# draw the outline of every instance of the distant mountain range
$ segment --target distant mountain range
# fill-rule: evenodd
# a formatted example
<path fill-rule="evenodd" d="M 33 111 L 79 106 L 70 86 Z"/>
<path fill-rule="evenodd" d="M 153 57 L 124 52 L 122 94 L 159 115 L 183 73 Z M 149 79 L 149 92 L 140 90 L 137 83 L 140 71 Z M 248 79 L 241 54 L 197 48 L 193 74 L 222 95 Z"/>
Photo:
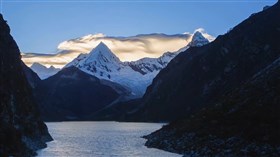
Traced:
<path fill-rule="evenodd" d="M 169 62 L 173 58 L 179 53 L 191 47 L 190 45 L 185 46 L 177 52 L 167 52 L 158 58 L 144 58 L 140 60 L 132 62 L 121 62 L 105 44 L 102 42 L 88 54 L 82 54 L 68 64 L 60 71 L 54 75 L 43 80 L 42 81 L 27 69 L 25 71 L 30 83 L 34 88 L 34 95 L 40 107 L 44 120 L 49 121 L 74 120 L 91 120 L 96 119 L 95 114 L 115 107 L 114 105 L 131 99 L 141 97 L 144 93 L 147 86 L 151 84 L 152 80 L 160 70 L 164 68 Z M 193 37 L 194 41 L 189 43 L 193 46 L 196 44 L 200 46 L 209 42 L 201 33 L 197 32 Z M 48 70 L 40 64 L 35 64 L 30 68 L 40 67 L 36 69 L 43 69 L 42 73 Z"/>
<path fill-rule="evenodd" d="M 190 41 L 189 44 L 175 52 L 167 52 L 158 58 L 143 58 L 139 60 L 135 61 L 127 62 L 123 62 L 102 42 L 97 46 L 88 54 L 81 54 L 76 58 L 65 66 L 66 67 L 75 66 L 81 70 L 99 78 L 100 79 L 108 80 L 120 84 L 131 91 L 131 98 L 135 98 L 140 97 L 145 93 L 147 86 L 151 84 L 152 80 L 158 73 L 162 69 L 168 64 L 170 60 L 174 58 L 177 54 L 187 49 L 192 46 L 201 46 L 210 42 L 204 37 L 201 32 L 195 32 Z M 40 79 L 45 79 L 57 73 L 61 69 L 51 66 L 48 68 L 43 65 L 39 63 L 33 63 L 30 68 L 37 73 Z"/>
<path fill-rule="evenodd" d="M 167 52 L 158 58 L 144 58 L 137 61 L 127 62 L 121 62 L 119 58 L 102 42 L 88 54 L 81 54 L 75 59 L 64 67 L 69 67 L 74 66 L 87 73 L 97 77 L 101 79 L 107 80 L 118 83 L 131 91 L 131 96 L 135 98 L 141 97 L 145 92 L 148 85 L 150 85 L 153 79 L 158 73 L 162 69 L 168 64 L 170 60 L 174 58 L 178 53 L 187 49 L 192 46 L 201 46 L 210 42 L 199 32 L 196 32 L 192 38 L 193 39 L 188 45 L 181 49 L 177 52 Z"/>

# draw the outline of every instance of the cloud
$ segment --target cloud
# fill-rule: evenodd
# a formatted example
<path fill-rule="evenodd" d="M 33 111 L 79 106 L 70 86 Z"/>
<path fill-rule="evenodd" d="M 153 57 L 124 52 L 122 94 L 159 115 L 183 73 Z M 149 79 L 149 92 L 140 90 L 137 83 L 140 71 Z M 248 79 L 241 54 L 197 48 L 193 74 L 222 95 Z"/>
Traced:
<path fill-rule="evenodd" d="M 168 51 L 173 52 L 185 46 L 190 42 L 192 34 L 188 33 L 178 34 L 173 35 L 159 34 L 156 33 L 152 34 L 142 34 L 134 36 L 126 37 L 119 37 L 107 36 L 101 33 L 96 34 L 92 34 L 84 36 L 79 38 L 68 40 L 63 42 L 58 45 L 58 50 L 57 54 L 22 54 L 22 59 L 26 64 L 30 66 L 35 62 L 38 62 L 48 67 L 52 65 L 56 67 L 60 68 L 71 61 L 75 58 L 81 53 L 88 53 L 94 48 L 102 41 L 104 43 L 119 57 L 121 61 L 134 61 L 140 59 L 144 57 L 151 57 L 153 58 L 161 56 L 164 53 Z M 209 40 L 213 38 L 202 29 L 197 29 L 202 32 L 205 37 L 209 37 Z"/>

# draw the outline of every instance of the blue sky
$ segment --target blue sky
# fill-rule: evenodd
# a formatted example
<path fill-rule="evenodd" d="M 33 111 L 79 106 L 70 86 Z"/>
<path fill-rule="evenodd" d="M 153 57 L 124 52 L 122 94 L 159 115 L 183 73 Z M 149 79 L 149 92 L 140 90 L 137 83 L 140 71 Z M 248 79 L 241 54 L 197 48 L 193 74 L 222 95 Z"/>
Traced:
<path fill-rule="evenodd" d="M 101 33 L 111 36 L 131 36 L 139 34 L 156 33 L 175 34 L 187 32 L 192 32 L 196 29 L 202 27 L 210 34 L 215 36 L 222 34 L 248 17 L 255 12 L 261 11 L 264 5 L 273 5 L 277 0 L 265 1 L 241 1 L 236 0 L 228 1 L 190 1 L 186 0 L 180 1 L 105 1 L 93 1 L 89 0 L 83 1 L 64 0 L 57 1 L 37 0 L 2 0 L 2 12 L 12 30 L 12 34 L 17 42 L 22 52 L 50 53 L 55 51 L 58 44 L 62 41 L 83 36 L 88 34 Z"/>

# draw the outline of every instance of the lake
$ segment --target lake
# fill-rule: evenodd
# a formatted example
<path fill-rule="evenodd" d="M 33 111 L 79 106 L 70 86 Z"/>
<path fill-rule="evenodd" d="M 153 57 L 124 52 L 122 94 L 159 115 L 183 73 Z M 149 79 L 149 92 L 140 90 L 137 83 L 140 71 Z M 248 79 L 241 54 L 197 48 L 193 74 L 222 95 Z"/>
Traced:
<path fill-rule="evenodd" d="M 144 144 L 146 140 L 141 137 L 150 133 L 162 127 L 163 124 L 157 123 L 141 123 L 119 122 L 53 122 L 51 123 L 46 123 L 49 129 L 50 133 L 54 139 L 54 141 L 49 142 L 47 148 L 37 151 L 39 157 L 160 157 L 177 157 L 182 155 L 171 153 L 164 151 L 156 149 L 150 148 L 145 147 Z"/>

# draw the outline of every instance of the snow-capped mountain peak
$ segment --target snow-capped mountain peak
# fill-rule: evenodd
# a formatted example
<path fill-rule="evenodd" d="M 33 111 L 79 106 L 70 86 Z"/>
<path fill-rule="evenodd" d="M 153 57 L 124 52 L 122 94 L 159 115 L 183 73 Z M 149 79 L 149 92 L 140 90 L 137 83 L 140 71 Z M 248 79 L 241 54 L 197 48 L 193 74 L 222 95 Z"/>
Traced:
<path fill-rule="evenodd" d="M 122 63 L 116 55 L 102 42 L 101 42 L 88 54 L 82 54 L 80 55 L 75 59 L 71 62 L 66 65 L 65 67 L 75 66 L 84 71 L 97 77 L 101 79 L 105 79 L 110 80 L 112 79 L 112 74 L 119 72 L 123 67 Z"/>
<path fill-rule="evenodd" d="M 203 36 L 203 34 L 199 31 L 197 31 L 193 34 L 191 42 L 188 44 L 190 47 L 199 47 L 209 43 L 209 40 Z"/>
<path fill-rule="evenodd" d="M 110 63 L 108 62 L 112 63 L 114 62 L 118 64 L 119 62 L 120 64 L 120 61 L 118 57 L 102 42 L 100 42 L 99 45 L 96 46 L 89 54 L 86 60 L 85 59 L 85 63 L 90 63 L 96 61 L 102 62 L 105 63 Z"/>

